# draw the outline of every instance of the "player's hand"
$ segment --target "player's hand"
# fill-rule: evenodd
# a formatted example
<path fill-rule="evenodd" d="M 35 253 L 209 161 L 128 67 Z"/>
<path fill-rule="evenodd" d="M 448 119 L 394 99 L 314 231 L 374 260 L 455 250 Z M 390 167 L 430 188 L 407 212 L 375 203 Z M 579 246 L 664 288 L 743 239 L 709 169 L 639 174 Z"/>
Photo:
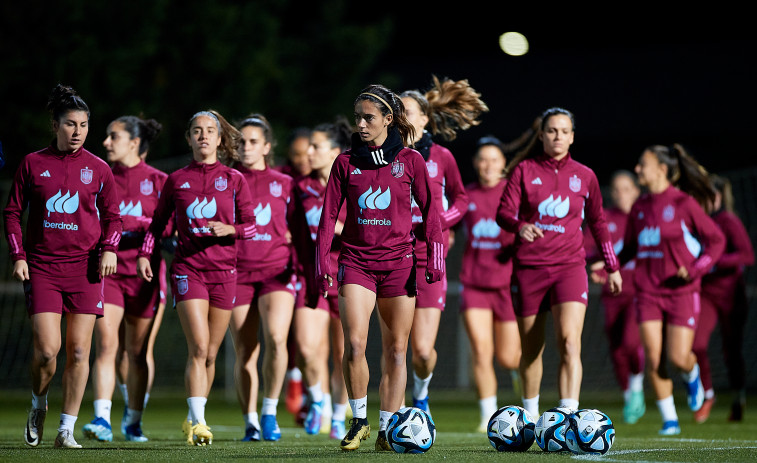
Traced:
<path fill-rule="evenodd" d="M 616 272 L 609 273 L 607 278 L 609 282 L 609 288 L 612 295 L 619 295 L 622 291 L 622 279 L 619 271 L 614 271 Z"/>
<path fill-rule="evenodd" d="M 139 257 L 137 263 L 137 276 L 148 282 L 152 282 L 153 274 L 151 267 L 149 259 L 145 257 Z"/>
<path fill-rule="evenodd" d="M 443 276 L 443 272 L 441 270 L 435 269 L 427 268 L 425 274 L 425 276 L 427 283 L 434 283 L 442 280 Z"/>
<path fill-rule="evenodd" d="M 236 230 L 233 225 L 228 225 L 218 221 L 208 221 L 208 226 L 212 235 L 216 237 L 223 237 L 237 234 L 236 233 Z"/>
<path fill-rule="evenodd" d="M 686 267 L 684 266 L 680 266 L 677 272 L 677 276 L 683 280 L 687 282 L 691 280 L 690 275 Z"/>
<path fill-rule="evenodd" d="M 117 257 L 115 252 L 109 251 L 104 251 L 101 256 L 100 261 L 99 269 L 99 273 L 101 277 L 105 277 L 116 273 L 117 265 Z"/>
<path fill-rule="evenodd" d="M 28 265 L 26 261 L 22 259 L 15 262 L 14 265 L 12 274 L 15 279 L 22 282 L 29 280 L 29 274 Z"/>
<path fill-rule="evenodd" d="M 604 268 L 604 262 L 598 261 L 592 264 L 591 264 L 589 268 L 590 272 L 589 276 L 592 282 L 598 284 L 605 284 L 607 280 L 606 274 L 602 271 Z"/>
<path fill-rule="evenodd" d="M 520 228 L 518 233 L 521 238 L 522 239 L 528 242 L 533 242 L 536 238 L 540 238 L 544 236 L 542 230 L 533 224 L 527 224 Z"/>
<path fill-rule="evenodd" d="M 326 274 L 318 278 L 319 291 L 325 299 L 328 295 L 328 288 L 333 286 L 333 280 L 330 275 Z"/>

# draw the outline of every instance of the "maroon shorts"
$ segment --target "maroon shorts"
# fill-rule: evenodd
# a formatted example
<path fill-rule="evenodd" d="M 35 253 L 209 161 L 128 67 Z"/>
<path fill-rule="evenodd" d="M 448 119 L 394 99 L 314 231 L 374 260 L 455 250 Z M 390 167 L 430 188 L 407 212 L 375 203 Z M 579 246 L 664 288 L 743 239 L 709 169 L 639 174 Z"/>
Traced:
<path fill-rule="evenodd" d="M 462 312 L 471 309 L 487 309 L 492 311 L 495 321 L 502 322 L 516 321 L 510 289 L 509 287 L 503 288 L 480 288 L 472 286 L 462 286 L 461 293 L 460 311 Z"/>
<path fill-rule="evenodd" d="M 330 314 L 331 318 L 337 319 L 340 317 L 338 301 L 338 293 L 330 291 L 327 297 L 320 296 L 314 309 L 318 309 L 326 311 Z M 313 308 L 307 307 L 305 300 L 305 289 L 303 288 L 297 292 L 295 304 L 295 309 L 303 309 L 312 310 Z"/>
<path fill-rule="evenodd" d="M 127 276 L 118 274 L 107 277 L 104 281 L 104 302 L 125 309 L 125 314 L 141 318 L 153 318 L 160 303 L 165 305 L 167 284 L 166 279 L 166 269 L 165 260 L 160 263 L 160 269 L 156 276 L 158 277 L 157 281 L 147 282 L 136 276 Z"/>
<path fill-rule="evenodd" d="M 191 271 L 184 274 L 171 273 L 171 286 L 174 302 L 174 306 L 180 302 L 193 299 L 203 299 L 208 301 L 211 307 L 227 310 L 232 310 L 235 305 L 236 275 L 236 270 L 224 270 L 220 271 Z"/>
<path fill-rule="evenodd" d="M 247 280 L 242 272 L 237 274 L 235 306 L 246 306 L 251 304 L 261 296 L 276 291 L 283 291 L 295 296 L 296 292 L 295 286 L 297 282 L 295 274 L 292 271 L 288 270 L 277 275 L 261 281 L 254 281 L 240 282 L 240 279 Z"/>
<path fill-rule="evenodd" d="M 24 282 L 24 289 L 27 307 L 28 316 L 48 312 L 60 314 L 66 313 L 81 314 L 93 314 L 101 318 L 104 312 L 103 305 L 103 281 L 85 275 L 79 276 L 51 276 L 30 271 L 30 279 Z"/>
<path fill-rule="evenodd" d="M 638 292 L 635 301 L 639 324 L 648 321 L 663 320 L 672 325 L 687 327 L 692 329 L 696 328 L 699 318 L 701 310 L 699 292 L 692 292 L 669 296 L 655 295 L 651 295 L 647 293 Z"/>
<path fill-rule="evenodd" d="M 347 284 L 356 284 L 364 287 L 375 293 L 377 297 L 384 298 L 402 296 L 416 296 L 417 293 L 415 276 L 416 270 L 415 266 L 384 271 L 371 271 L 347 266 L 340 264 L 337 276 L 337 280 L 340 287 Z"/>
<path fill-rule="evenodd" d="M 579 302 L 585 305 L 588 303 L 588 278 L 584 264 L 567 264 L 563 265 L 533 267 L 515 266 L 512 277 L 512 291 L 514 311 L 518 317 L 526 317 L 538 314 L 541 311 L 549 310 L 553 305 L 569 302 Z M 544 303 L 546 295 L 549 295 L 549 305 Z"/>
<path fill-rule="evenodd" d="M 443 311 L 446 305 L 447 285 L 447 278 L 445 273 L 441 281 L 430 283 L 426 282 L 425 271 L 426 269 L 425 262 L 419 261 L 416 270 L 416 280 L 417 292 L 416 307 L 421 308 L 436 308 Z"/>

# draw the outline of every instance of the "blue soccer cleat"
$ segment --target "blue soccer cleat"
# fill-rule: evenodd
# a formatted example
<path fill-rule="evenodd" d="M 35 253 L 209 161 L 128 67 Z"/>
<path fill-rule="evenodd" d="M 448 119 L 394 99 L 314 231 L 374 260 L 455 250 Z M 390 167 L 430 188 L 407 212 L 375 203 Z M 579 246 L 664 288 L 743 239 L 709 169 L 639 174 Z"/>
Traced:
<path fill-rule="evenodd" d="M 424 399 L 417 399 L 413 396 L 413 407 L 418 408 L 424 411 L 430 415 L 429 401 L 429 397 L 428 396 Z"/>
<path fill-rule="evenodd" d="M 135 442 L 147 442 L 148 439 L 142 432 L 140 423 L 135 423 L 130 425 L 126 426 L 124 434 L 126 441 Z"/>
<path fill-rule="evenodd" d="M 244 442 L 256 442 L 261 440 L 261 434 L 259 429 L 253 425 L 254 426 L 247 427 L 245 431 L 245 435 L 242 440 Z"/>
<path fill-rule="evenodd" d="M 677 435 L 681 433 L 681 429 L 677 420 L 671 420 L 669 421 L 665 421 L 661 430 L 658 432 L 660 435 L 667 436 Z"/>
<path fill-rule="evenodd" d="M 275 415 L 262 415 L 260 421 L 262 429 L 262 436 L 265 441 L 278 441 L 281 437 L 281 432 L 278 424 Z"/>
<path fill-rule="evenodd" d="M 312 402 L 307 414 L 304 424 L 304 426 L 306 433 L 311 435 L 318 434 L 320 431 L 322 414 L 323 408 L 323 401 L 318 402 Z"/>
<path fill-rule="evenodd" d="M 90 439 L 95 439 L 102 442 L 111 442 L 113 439 L 113 434 L 111 424 L 101 417 L 96 417 L 93 421 L 83 426 L 83 432 L 86 437 Z"/>

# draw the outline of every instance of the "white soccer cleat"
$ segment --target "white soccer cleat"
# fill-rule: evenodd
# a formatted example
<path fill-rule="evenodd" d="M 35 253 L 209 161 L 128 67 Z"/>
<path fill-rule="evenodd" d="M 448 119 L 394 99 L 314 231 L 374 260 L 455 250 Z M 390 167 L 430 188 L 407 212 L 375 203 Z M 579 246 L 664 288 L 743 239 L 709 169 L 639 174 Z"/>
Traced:
<path fill-rule="evenodd" d="M 73 448 L 75 449 L 82 448 L 82 446 L 76 442 L 70 430 L 66 430 L 60 431 L 57 436 L 54 445 L 55 448 Z"/>
<path fill-rule="evenodd" d="M 26 444 L 30 446 L 35 447 L 41 443 L 43 433 L 44 423 L 46 416 L 47 410 L 43 409 L 37 409 L 33 408 L 28 415 L 24 437 Z"/>

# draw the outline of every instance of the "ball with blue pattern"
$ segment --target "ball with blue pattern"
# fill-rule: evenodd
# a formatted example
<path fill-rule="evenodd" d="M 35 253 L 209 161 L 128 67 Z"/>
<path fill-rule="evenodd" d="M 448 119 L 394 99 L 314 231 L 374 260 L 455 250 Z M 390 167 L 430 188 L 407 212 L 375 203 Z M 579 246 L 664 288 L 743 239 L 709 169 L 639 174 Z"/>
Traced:
<path fill-rule="evenodd" d="M 509 405 L 500 408 L 493 414 L 488 423 L 487 430 L 487 436 L 491 445 L 498 451 L 503 452 L 520 452 L 528 450 L 532 445 L 534 441 L 534 428 L 535 424 L 529 412 L 521 407 L 513 405 Z"/>
<path fill-rule="evenodd" d="M 615 439 L 615 431 L 614 426 L 609 416 L 597 409 L 582 409 L 575 412 L 570 416 L 568 429 L 566 432 L 566 442 L 569 449 L 575 454 L 580 454 L 603 455 L 609 451 L 613 444 Z"/>
<path fill-rule="evenodd" d="M 398 453 L 425 453 L 430 449 L 435 441 L 436 435 L 436 427 L 430 415 L 425 411 L 415 407 L 406 407 L 397 411 L 390 418 L 386 430 L 386 435 L 387 441 L 394 451 Z"/>

